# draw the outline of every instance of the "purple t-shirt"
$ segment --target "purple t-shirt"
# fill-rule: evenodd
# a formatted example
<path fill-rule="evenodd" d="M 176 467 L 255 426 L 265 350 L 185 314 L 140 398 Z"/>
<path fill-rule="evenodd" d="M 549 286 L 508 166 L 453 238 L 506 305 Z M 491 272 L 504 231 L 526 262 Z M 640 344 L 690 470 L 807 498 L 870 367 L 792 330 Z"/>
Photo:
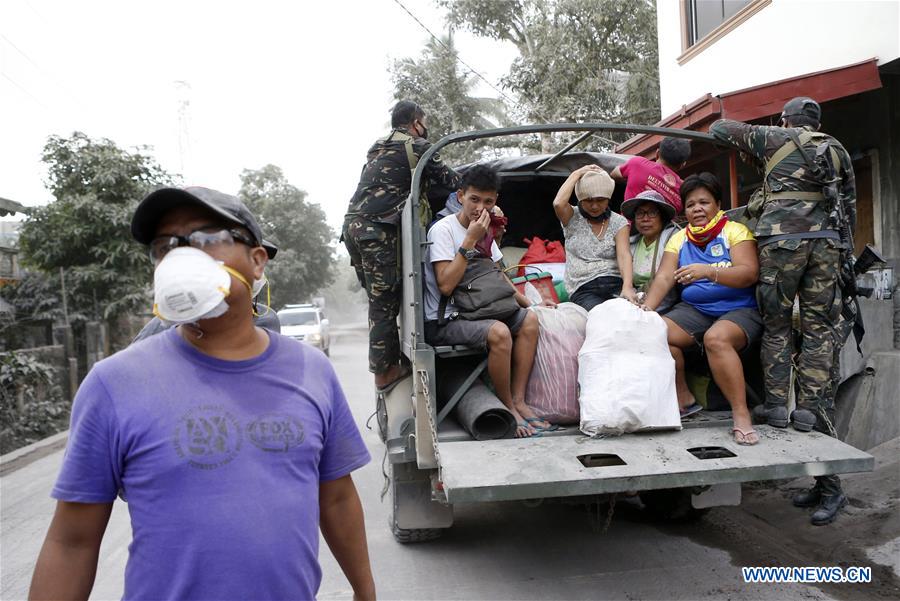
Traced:
<path fill-rule="evenodd" d="M 135 344 L 96 365 L 83 382 L 74 401 L 69 439 L 63 466 L 51 496 L 59 500 L 86 503 L 110 503 L 120 491 L 128 504 L 133 532 L 125 578 L 124 599 L 314 599 L 322 576 L 318 561 L 319 483 L 345 476 L 370 460 L 331 364 L 322 353 L 292 339 L 269 332 L 270 344 L 262 355 L 245 361 L 224 361 L 198 352 L 173 329 Z"/>

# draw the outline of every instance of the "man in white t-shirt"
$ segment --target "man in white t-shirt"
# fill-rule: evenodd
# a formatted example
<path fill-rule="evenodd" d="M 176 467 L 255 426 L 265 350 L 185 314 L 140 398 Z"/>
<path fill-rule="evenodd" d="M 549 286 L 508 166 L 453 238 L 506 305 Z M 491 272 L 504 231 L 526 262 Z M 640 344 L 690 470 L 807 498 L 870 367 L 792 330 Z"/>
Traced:
<path fill-rule="evenodd" d="M 488 372 L 494 385 L 497 396 L 515 417 L 517 424 L 516 437 L 528 437 L 553 426 L 538 417 L 524 402 L 527 383 L 533 364 L 538 336 L 539 325 L 536 315 L 526 309 L 532 303 L 516 290 L 515 298 L 521 308 L 517 312 L 502 320 L 487 319 L 471 320 L 452 318 L 459 312 L 450 299 L 447 303 L 445 313 L 448 320 L 440 326 L 438 311 L 442 295 L 450 297 L 464 275 L 468 261 L 481 255 L 475 247 L 488 233 L 490 218 L 496 204 L 500 185 L 498 173 L 484 165 L 475 165 L 464 174 L 457 196 L 462 206 L 461 210 L 438 221 L 429 229 L 426 260 L 434 269 L 425 269 L 425 339 L 434 346 L 459 344 L 488 350 Z M 491 258 L 497 263 L 502 257 L 496 242 L 491 242 Z"/>

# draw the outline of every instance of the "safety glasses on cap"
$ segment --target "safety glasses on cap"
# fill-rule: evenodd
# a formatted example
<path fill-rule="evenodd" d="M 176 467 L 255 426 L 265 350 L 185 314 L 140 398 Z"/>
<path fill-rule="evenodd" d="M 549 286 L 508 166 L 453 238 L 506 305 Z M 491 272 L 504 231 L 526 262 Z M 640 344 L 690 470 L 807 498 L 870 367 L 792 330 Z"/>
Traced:
<path fill-rule="evenodd" d="M 220 244 L 233 245 L 235 240 L 252 247 L 257 246 L 254 240 L 239 230 L 223 228 L 221 229 L 203 228 L 194 231 L 186 236 L 168 235 L 155 238 L 149 243 L 149 253 L 151 260 L 155 263 L 159 262 L 172 249 L 183 246 L 188 246 L 202 250 L 208 247 Z"/>

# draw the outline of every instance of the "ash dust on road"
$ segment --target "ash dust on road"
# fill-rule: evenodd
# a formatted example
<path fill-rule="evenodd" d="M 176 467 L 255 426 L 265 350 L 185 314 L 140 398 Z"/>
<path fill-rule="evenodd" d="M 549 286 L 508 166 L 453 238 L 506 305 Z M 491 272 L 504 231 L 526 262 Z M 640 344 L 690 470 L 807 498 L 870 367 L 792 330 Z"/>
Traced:
<path fill-rule="evenodd" d="M 876 458 L 875 470 L 870 473 L 849 474 L 841 478 L 849 502 L 835 522 L 828 526 L 817 527 L 808 523 L 811 510 L 796 508 L 790 502 L 794 494 L 812 485 L 813 478 L 773 483 L 744 484 L 741 506 L 712 509 L 700 523 L 663 526 L 665 532 L 686 536 L 697 543 L 722 549 L 730 553 L 736 566 L 871 566 L 873 582 L 866 584 L 830 584 L 814 585 L 830 597 L 843 600 L 867 600 L 900 599 L 900 439 L 894 439 L 867 451 Z"/>

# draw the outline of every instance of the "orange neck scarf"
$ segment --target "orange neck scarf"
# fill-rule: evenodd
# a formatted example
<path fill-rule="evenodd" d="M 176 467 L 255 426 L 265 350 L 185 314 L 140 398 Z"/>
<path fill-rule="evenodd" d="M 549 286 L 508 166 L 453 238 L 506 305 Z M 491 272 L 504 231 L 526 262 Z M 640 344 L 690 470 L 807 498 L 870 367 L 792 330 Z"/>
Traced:
<path fill-rule="evenodd" d="M 721 209 L 706 226 L 687 226 L 686 233 L 688 240 L 697 246 L 704 247 L 710 242 L 718 236 L 728 221 L 728 218 Z"/>

